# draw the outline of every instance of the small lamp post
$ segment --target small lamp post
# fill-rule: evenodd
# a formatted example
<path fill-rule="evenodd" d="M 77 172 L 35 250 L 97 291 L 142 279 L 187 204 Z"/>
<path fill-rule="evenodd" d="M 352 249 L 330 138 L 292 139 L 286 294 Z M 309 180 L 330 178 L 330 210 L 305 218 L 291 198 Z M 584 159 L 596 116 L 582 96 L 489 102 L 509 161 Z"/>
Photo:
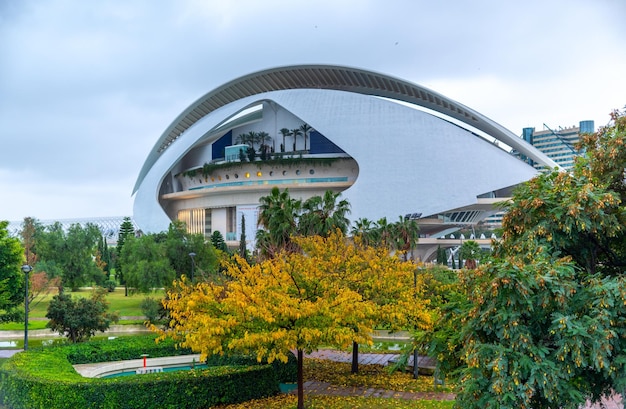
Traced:
<path fill-rule="evenodd" d="M 196 253 L 192 252 L 190 252 L 189 255 L 191 259 L 192 264 L 191 271 L 191 280 L 192 284 L 194 280 L 194 273 L 195 263 L 194 258 L 196 255 Z"/>
<path fill-rule="evenodd" d="M 31 266 L 27 264 L 23 264 L 21 269 L 25 276 L 25 294 L 24 298 L 25 306 L 25 320 L 24 343 L 24 350 L 28 350 L 28 326 L 29 304 L 29 300 L 28 296 L 29 292 L 28 288 L 29 280 L 29 274 L 32 270 Z"/>

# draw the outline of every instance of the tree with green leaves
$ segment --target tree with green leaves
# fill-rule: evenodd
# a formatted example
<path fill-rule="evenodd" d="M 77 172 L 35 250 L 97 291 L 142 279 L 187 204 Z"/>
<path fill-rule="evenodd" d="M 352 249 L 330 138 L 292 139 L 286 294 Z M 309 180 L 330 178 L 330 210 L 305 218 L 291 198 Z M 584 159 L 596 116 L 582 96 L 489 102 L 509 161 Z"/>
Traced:
<path fill-rule="evenodd" d="M 281 133 L 282 137 L 281 152 L 284 153 L 286 149 L 286 137 L 291 135 L 291 131 L 289 129 L 285 128 L 282 128 L 278 131 Z"/>
<path fill-rule="evenodd" d="M 440 246 L 438 246 L 437 251 L 436 259 L 438 264 L 443 265 L 447 265 L 447 261 L 446 250 Z"/>
<path fill-rule="evenodd" d="M 530 408 L 578 408 L 587 400 L 598 402 L 601 397 L 626 390 L 626 343 L 626 277 L 623 273 L 626 262 L 625 200 L 624 170 L 626 166 L 626 117 L 616 112 L 611 125 L 593 134 L 583 136 L 581 145 L 587 153 L 576 163 L 572 173 L 553 171 L 538 176 L 516 190 L 504 216 L 502 241 L 494 246 L 493 259 L 474 270 L 465 270 L 468 286 L 475 286 L 468 293 L 472 304 L 461 331 L 462 356 L 466 366 L 461 372 L 456 406 L 466 408 L 503 407 Z"/>
<path fill-rule="evenodd" d="M 107 291 L 102 288 L 97 288 L 93 290 L 90 298 L 79 297 L 73 298 L 70 294 L 62 293 L 54 296 L 50 302 L 46 316 L 49 320 L 47 325 L 51 330 L 67 337 L 70 342 L 75 343 L 85 341 L 94 336 L 97 331 L 104 332 L 109 328 L 111 323 L 117 322 L 118 318 L 117 313 L 107 313 L 108 303 L 105 297 Z"/>
<path fill-rule="evenodd" d="M 223 236 L 219 230 L 215 230 L 212 234 L 210 239 L 212 244 L 214 248 L 223 252 L 228 253 L 228 249 L 227 245 Z"/>
<path fill-rule="evenodd" d="M 482 251 L 480 247 L 476 241 L 472 240 L 468 240 L 463 242 L 459 250 L 459 260 L 463 260 L 466 262 L 464 264 L 465 268 L 472 269 L 476 268 L 477 264 L 480 259 L 482 255 Z"/>
<path fill-rule="evenodd" d="M 171 265 L 167 253 L 167 246 L 156 242 L 153 235 L 144 235 L 137 238 L 133 236 L 129 237 L 126 241 L 120 258 L 120 262 L 124 267 L 126 283 L 131 293 L 149 293 L 161 288 L 169 288 L 176 277 L 176 271 Z"/>
<path fill-rule="evenodd" d="M 135 229 L 130 217 L 124 217 L 119 229 L 118 238 L 116 248 L 116 258 L 119 259 L 122 253 L 125 242 L 129 237 L 135 237 Z M 120 283 L 125 286 L 125 295 L 128 296 L 128 288 L 124 275 L 123 267 L 119 262 L 116 266 L 116 274 L 119 279 Z"/>
<path fill-rule="evenodd" d="M 257 138 L 259 142 L 260 146 L 259 147 L 260 152 L 260 156 L 262 160 L 267 160 L 270 152 L 270 147 L 269 143 L 272 141 L 272 137 L 266 132 L 262 131 L 257 133 Z"/>
<path fill-rule="evenodd" d="M 169 263 L 176 273 L 176 277 L 179 278 L 184 274 L 189 276 L 193 266 L 198 271 L 209 275 L 215 273 L 218 268 L 218 260 L 213 246 L 210 241 L 206 240 L 203 234 L 197 233 L 188 233 L 186 224 L 178 219 L 170 223 L 163 243 L 165 247 L 166 255 Z M 189 254 L 195 253 L 193 260 Z M 200 274 L 196 277 L 200 278 Z"/>
<path fill-rule="evenodd" d="M 290 197 L 288 189 L 281 191 L 275 186 L 268 195 L 260 198 L 258 226 L 261 227 L 257 232 L 256 237 L 257 246 L 262 257 L 274 257 L 274 255 L 283 250 L 288 251 L 294 251 L 297 247 L 292 241 L 292 237 L 297 235 L 298 219 L 302 206 L 302 201 Z"/>
<path fill-rule="evenodd" d="M 326 237 L 331 233 L 338 229 L 344 234 L 347 232 L 350 222 L 347 216 L 350 212 L 350 206 L 348 201 L 344 199 L 338 200 L 342 193 L 328 190 L 321 196 L 314 196 L 306 200 L 302 205 L 302 213 L 299 218 L 297 229 L 300 235 L 307 236 L 318 235 Z"/>
<path fill-rule="evenodd" d="M 247 243 L 245 224 L 245 216 L 246 215 L 242 214 L 241 219 L 241 233 L 239 247 L 239 256 L 242 258 L 247 260 Z"/>
<path fill-rule="evenodd" d="M 290 131 L 290 136 L 292 136 L 293 140 L 293 150 L 294 152 L 298 149 L 296 149 L 296 144 L 298 137 L 302 135 L 302 131 L 300 129 L 296 128 L 291 130 Z"/>
<path fill-rule="evenodd" d="M 398 221 L 392 224 L 391 231 L 391 241 L 392 249 L 402 253 L 405 261 L 409 259 L 409 254 L 417 245 L 419 238 L 419 226 L 416 220 L 405 216 L 400 216 Z"/>
<path fill-rule="evenodd" d="M 310 133 L 313 129 L 313 128 L 308 125 L 309 124 L 303 123 L 299 128 L 304 138 L 304 149 L 306 152 L 307 148 L 307 140 Z"/>
<path fill-rule="evenodd" d="M 350 233 L 352 237 L 356 238 L 358 237 L 362 245 L 369 246 L 374 246 L 377 242 L 376 235 L 377 231 L 373 222 L 366 218 L 360 218 L 355 221 Z"/>
<path fill-rule="evenodd" d="M 70 226 L 66 232 L 60 223 L 57 222 L 47 227 L 38 240 L 38 255 L 39 261 L 36 266 L 36 270 L 45 271 L 52 276 L 61 275 L 62 286 L 70 287 L 72 291 L 76 291 L 79 287 L 89 283 L 102 282 L 104 278 L 104 272 L 94 263 L 97 250 L 97 244 L 101 236 L 99 228 L 95 224 L 87 223 L 84 227 L 77 223 Z"/>
<path fill-rule="evenodd" d="M 20 303 L 24 301 L 24 274 L 20 268 L 24 261 L 24 250 L 18 238 L 10 237 L 8 233 L 8 221 L 0 221 L 0 321 L 10 319 L 15 316 L 15 309 Z"/>

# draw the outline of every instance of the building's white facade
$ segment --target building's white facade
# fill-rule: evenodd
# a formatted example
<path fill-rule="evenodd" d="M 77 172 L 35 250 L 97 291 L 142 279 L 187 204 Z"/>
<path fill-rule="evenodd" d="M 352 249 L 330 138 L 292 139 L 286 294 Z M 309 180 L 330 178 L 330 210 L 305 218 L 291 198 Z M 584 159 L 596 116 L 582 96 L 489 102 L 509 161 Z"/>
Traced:
<path fill-rule="evenodd" d="M 203 96 L 178 117 L 156 143 L 139 175 L 135 188 L 134 219 L 143 231 L 149 232 L 165 230 L 172 219 L 181 218 L 197 231 L 208 234 L 218 229 L 229 241 L 238 240 L 241 233 L 241 215 L 245 215 L 247 239 L 255 237 L 258 199 L 268 194 L 272 187 L 288 188 L 293 196 L 305 199 L 329 189 L 340 192 L 351 204 L 351 219 L 367 218 L 373 221 L 383 217 L 396 221 L 399 215 L 420 214 L 422 218 L 449 220 L 452 214 L 466 222 L 475 222 L 489 211 L 478 203 L 534 176 L 538 171 L 485 138 L 500 141 L 538 162 L 553 167 L 558 166 L 543 154 L 504 128 L 473 110 L 423 87 L 385 75 L 357 69 L 332 66 L 296 66 L 266 70 L 237 79 Z M 293 153 L 293 138 L 286 137 L 284 157 L 294 157 L 294 162 L 233 163 L 225 168 L 214 166 L 210 174 L 203 175 L 199 168 L 225 162 L 222 145 L 237 145 L 237 136 L 250 132 L 267 132 L 274 140 L 269 144 L 279 153 L 282 142 L 281 128 L 294 129 L 304 123 L 314 128 L 305 151 L 304 138 L 295 139 L 296 149 Z M 330 157 L 332 164 L 315 160 Z"/>

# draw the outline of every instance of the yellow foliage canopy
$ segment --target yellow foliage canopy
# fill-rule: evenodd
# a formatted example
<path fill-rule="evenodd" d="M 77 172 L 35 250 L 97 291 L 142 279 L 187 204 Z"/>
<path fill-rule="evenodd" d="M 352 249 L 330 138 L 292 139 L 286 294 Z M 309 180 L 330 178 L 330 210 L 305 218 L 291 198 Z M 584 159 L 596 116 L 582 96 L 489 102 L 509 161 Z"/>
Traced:
<path fill-rule="evenodd" d="M 371 344 L 371 335 L 376 325 L 385 324 L 393 328 L 409 325 L 426 329 L 431 325 L 430 316 L 425 309 L 426 302 L 418 300 L 419 288 L 414 284 L 415 264 L 403 261 L 384 250 L 348 243 L 341 233 L 337 232 L 326 239 L 318 236 L 296 239 L 303 253 L 281 253 L 277 257 L 252 265 L 239 257 L 227 265 L 227 275 L 232 279 L 224 285 L 209 283 L 199 283 L 193 286 L 184 280 L 176 282 L 164 303 L 171 315 L 170 329 L 164 331 L 153 328 L 164 337 L 171 337 L 180 341 L 180 345 L 201 353 L 202 357 L 229 352 L 255 353 L 258 360 L 271 362 L 277 359 L 286 363 L 289 351 L 298 350 L 309 352 L 326 345 L 344 348 L 355 342 Z"/>

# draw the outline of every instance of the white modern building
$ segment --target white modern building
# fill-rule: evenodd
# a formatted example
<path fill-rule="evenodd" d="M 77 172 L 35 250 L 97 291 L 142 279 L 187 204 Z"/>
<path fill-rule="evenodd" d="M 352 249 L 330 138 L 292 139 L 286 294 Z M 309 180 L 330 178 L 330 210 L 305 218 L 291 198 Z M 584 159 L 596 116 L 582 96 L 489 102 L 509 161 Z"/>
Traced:
<path fill-rule="evenodd" d="M 192 231 L 209 234 L 218 229 L 232 246 L 241 236 L 241 216 L 245 214 L 247 239 L 254 239 L 259 198 L 268 194 L 272 187 L 288 188 L 292 196 L 305 199 L 328 190 L 339 191 L 351 204 L 351 220 L 362 218 L 397 220 L 398 216 L 410 214 L 419 218 L 423 237 L 434 237 L 465 224 L 471 224 L 493 213 L 493 202 L 509 195 L 512 187 L 534 176 L 537 170 L 499 147 L 500 143 L 511 147 L 537 163 L 552 167 L 558 166 L 544 154 L 503 127 L 470 108 L 422 86 L 386 75 L 355 68 L 323 65 L 303 65 L 269 69 L 238 78 L 204 95 L 179 115 L 159 138 L 146 159 L 135 186 L 134 219 L 144 232 L 165 231 L 172 219 L 183 219 Z M 247 158 L 246 134 L 266 136 L 253 145 L 256 157 L 252 163 Z M 299 129 L 304 123 L 311 127 L 306 136 L 290 135 L 283 130 Z"/>

